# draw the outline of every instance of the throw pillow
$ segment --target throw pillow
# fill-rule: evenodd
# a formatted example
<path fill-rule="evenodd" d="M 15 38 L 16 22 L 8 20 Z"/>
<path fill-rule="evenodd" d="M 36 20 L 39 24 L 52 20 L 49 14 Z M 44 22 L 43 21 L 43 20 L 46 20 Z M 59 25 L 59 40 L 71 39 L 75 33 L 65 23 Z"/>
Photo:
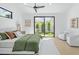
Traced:
<path fill-rule="evenodd" d="M 17 36 L 13 33 L 15 32 L 6 32 L 6 33 L 10 40 L 11 39 L 12 39 L 16 37 Z"/>
<path fill-rule="evenodd" d="M 7 35 L 4 33 L 0 33 L 0 34 L 2 38 L 1 40 L 5 40 L 8 39 Z"/>
<path fill-rule="evenodd" d="M 0 39 L 1 41 L 2 37 L 0 34 Z"/>

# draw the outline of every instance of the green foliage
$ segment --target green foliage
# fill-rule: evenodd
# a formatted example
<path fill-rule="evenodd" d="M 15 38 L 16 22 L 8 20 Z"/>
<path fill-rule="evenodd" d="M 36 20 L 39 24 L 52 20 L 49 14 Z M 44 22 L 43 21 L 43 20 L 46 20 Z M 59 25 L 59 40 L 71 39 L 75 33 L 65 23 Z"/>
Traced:
<path fill-rule="evenodd" d="M 51 26 L 50 22 L 48 22 L 48 30 L 50 33 L 50 26 Z"/>
<path fill-rule="evenodd" d="M 44 25 L 44 22 L 38 21 L 40 22 L 37 22 L 35 23 L 37 31 L 39 34 L 44 35 L 45 27 L 45 25 L 48 31 L 45 32 L 46 35 L 50 36 L 54 35 L 54 32 L 51 32 L 51 26 L 54 24 L 50 22 L 52 21 L 46 21 Z"/>
<path fill-rule="evenodd" d="M 41 29 L 44 34 L 44 23 L 43 21 L 41 28 Z"/>
<path fill-rule="evenodd" d="M 39 29 L 39 24 L 36 24 L 36 28 Z"/>
<path fill-rule="evenodd" d="M 37 22 L 36 27 L 38 33 L 39 31 L 39 24 Z"/>

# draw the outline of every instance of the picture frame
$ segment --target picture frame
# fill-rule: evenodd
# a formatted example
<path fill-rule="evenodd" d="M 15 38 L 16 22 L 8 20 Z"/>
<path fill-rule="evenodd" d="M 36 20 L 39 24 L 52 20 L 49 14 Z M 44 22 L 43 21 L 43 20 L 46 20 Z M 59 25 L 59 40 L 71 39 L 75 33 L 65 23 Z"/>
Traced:
<path fill-rule="evenodd" d="M 76 18 L 72 18 L 71 21 L 71 27 L 74 28 L 79 28 L 79 18 L 77 16 Z"/>
<path fill-rule="evenodd" d="M 31 25 L 31 20 L 25 20 L 25 25 L 26 27 L 30 27 Z"/>

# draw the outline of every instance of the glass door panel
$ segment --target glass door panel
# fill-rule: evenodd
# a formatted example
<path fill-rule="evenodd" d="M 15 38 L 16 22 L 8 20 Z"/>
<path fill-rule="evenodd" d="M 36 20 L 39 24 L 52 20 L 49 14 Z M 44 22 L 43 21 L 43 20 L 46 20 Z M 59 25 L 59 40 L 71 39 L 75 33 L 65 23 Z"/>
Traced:
<path fill-rule="evenodd" d="M 44 18 L 40 17 L 36 17 L 38 18 L 35 18 L 35 33 L 37 33 L 37 32 L 42 36 L 44 36 L 44 31 L 45 33 L 44 29 L 45 31 L 44 26 L 45 28 L 44 23 Z"/>
<path fill-rule="evenodd" d="M 52 17 L 45 17 L 45 36 L 54 36 L 54 18 Z"/>

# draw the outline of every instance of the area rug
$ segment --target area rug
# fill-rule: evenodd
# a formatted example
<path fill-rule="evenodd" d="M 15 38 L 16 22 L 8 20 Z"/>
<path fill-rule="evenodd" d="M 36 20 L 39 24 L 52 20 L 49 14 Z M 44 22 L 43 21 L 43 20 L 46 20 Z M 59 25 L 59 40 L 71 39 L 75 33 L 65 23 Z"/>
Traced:
<path fill-rule="evenodd" d="M 40 46 L 39 51 L 39 55 L 59 55 L 60 54 L 57 48 L 56 49 L 56 45 L 54 43 L 53 38 L 46 38 L 48 37 L 44 38 L 40 41 L 40 45 L 39 48 Z"/>

